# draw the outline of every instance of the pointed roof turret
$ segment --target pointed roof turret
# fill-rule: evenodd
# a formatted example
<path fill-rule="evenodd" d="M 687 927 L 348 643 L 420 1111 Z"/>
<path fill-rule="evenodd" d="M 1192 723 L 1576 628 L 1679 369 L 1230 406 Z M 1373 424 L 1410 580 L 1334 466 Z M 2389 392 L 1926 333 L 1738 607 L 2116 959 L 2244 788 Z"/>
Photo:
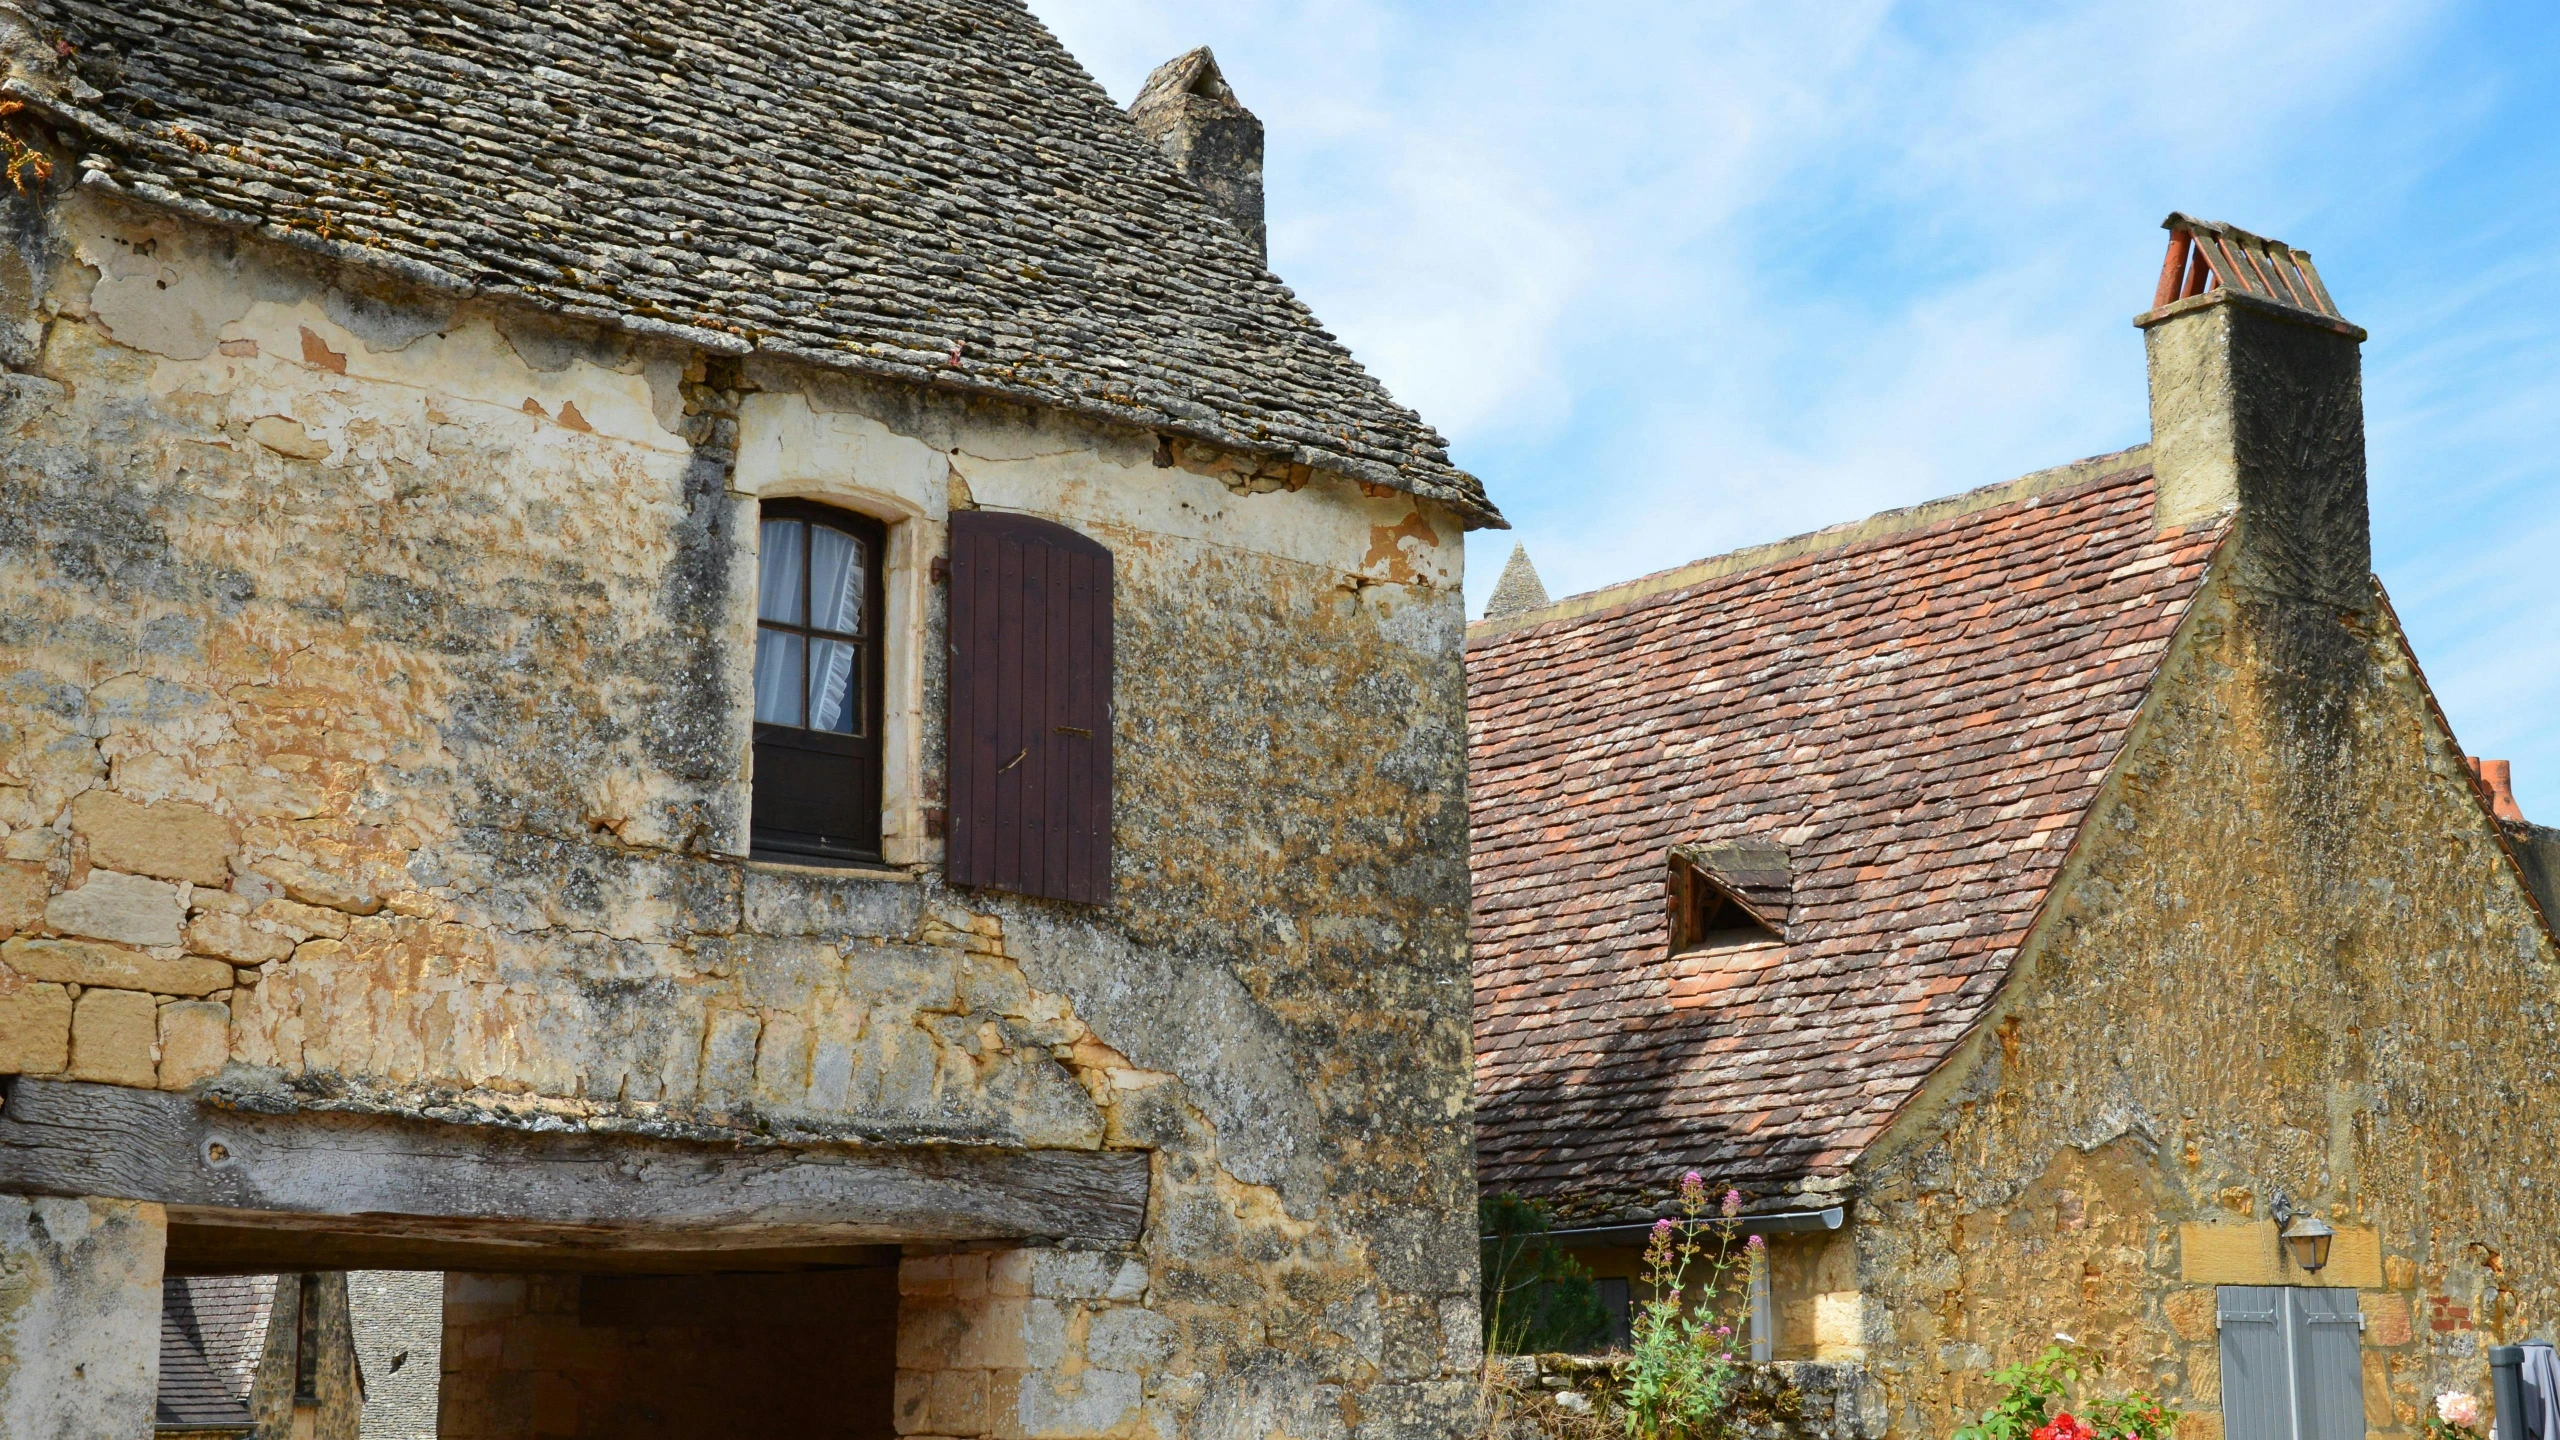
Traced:
<path fill-rule="evenodd" d="M 1482 618 L 1491 619 L 1543 608 L 1551 602 L 1525 550 L 1525 545 L 1516 545 L 1486 605 Z"/>

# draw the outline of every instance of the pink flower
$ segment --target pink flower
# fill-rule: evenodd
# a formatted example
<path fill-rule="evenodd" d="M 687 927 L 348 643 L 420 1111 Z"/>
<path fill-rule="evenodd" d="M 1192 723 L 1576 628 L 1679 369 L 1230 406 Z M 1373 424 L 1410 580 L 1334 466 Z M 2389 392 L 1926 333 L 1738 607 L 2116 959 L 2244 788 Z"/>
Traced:
<path fill-rule="evenodd" d="M 2482 1419 L 2482 1408 L 2476 1396 L 2466 1392 L 2444 1392 L 2437 1397 L 2436 1406 L 2439 1416 L 2446 1424 L 2468 1428 L 2478 1428 Z"/>
<path fill-rule="evenodd" d="M 1747 1249 L 1756 1251 L 1765 1248 L 1765 1238 L 1761 1235 L 1756 1233 L 1749 1236 L 1746 1242 Z"/>
<path fill-rule="evenodd" d="M 1695 1187 L 1703 1184 L 1703 1178 L 1700 1172 L 1692 1170 L 1684 1173 L 1681 1183 L 1684 1188 Z"/>
<path fill-rule="evenodd" d="M 1675 1224 L 1669 1217 L 1656 1220 L 1652 1230 L 1653 1237 L 1657 1239 L 1667 1239 L 1672 1233 Z"/>
<path fill-rule="evenodd" d="M 1742 1196 L 1738 1189 L 1729 1189 L 1723 1198 L 1722 1205 L 1722 1213 L 1727 1217 L 1733 1217 L 1739 1213 L 1742 1205 Z"/>
<path fill-rule="evenodd" d="M 1728 1336 L 1732 1333 L 1730 1325 L 1720 1325 L 1716 1327 L 1715 1333 L 1719 1336 Z"/>

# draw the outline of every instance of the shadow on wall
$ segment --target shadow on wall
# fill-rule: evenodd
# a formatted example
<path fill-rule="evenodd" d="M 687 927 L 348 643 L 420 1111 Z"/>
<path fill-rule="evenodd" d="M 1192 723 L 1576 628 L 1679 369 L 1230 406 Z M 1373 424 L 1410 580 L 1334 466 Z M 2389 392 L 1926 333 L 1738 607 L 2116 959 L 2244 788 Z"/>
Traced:
<path fill-rule="evenodd" d="M 801 1272 L 664 1275 L 452 1274 L 446 1277 L 446 1365 L 440 1440 L 512 1440 L 532 1433 L 570 1440 L 690 1440 L 729 1435 L 786 1435 L 813 1440 L 891 1440 L 898 1342 L 897 1260 L 893 1248 L 874 1264 Z"/>

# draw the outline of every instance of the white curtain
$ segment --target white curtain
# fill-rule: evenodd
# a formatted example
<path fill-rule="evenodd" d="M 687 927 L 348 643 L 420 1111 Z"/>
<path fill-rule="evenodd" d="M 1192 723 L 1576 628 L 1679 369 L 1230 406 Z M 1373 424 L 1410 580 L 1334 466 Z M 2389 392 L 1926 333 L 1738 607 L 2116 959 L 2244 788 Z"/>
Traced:
<path fill-rule="evenodd" d="M 802 724 L 802 654 L 805 638 L 793 633 L 760 628 L 757 637 L 754 672 L 755 718 L 758 722 L 797 726 Z"/>
<path fill-rule="evenodd" d="M 817 526 L 810 531 L 812 628 L 859 634 L 864 627 L 863 604 L 867 580 L 863 548 L 854 536 Z M 854 682 L 857 647 L 845 642 L 817 639 L 810 657 L 810 729 L 852 734 L 858 731 L 859 700 Z"/>
<path fill-rule="evenodd" d="M 759 542 L 759 618 L 789 624 L 803 623 L 802 606 L 803 523 L 789 520 L 768 520 L 761 523 Z"/>
<path fill-rule="evenodd" d="M 862 633 L 862 607 L 866 576 L 861 545 L 852 535 L 818 526 L 810 532 L 812 628 L 854 634 Z"/>

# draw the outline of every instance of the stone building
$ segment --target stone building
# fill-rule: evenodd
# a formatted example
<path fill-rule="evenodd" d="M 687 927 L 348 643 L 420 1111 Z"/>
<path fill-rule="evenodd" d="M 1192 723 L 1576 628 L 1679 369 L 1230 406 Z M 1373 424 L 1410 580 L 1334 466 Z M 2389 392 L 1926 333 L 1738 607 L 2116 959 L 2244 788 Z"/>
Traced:
<path fill-rule="evenodd" d="M 0 1435 L 57 1440 L 149 1429 L 163 1279 L 356 1270 L 443 1272 L 442 1435 L 1426 1436 L 1471 1424 L 1477 1372 L 1467 1010 L 1461 535 L 1501 521 L 1479 486 L 1260 263 L 1234 95 L 1201 54 L 1143 133 L 1013 0 L 695 5 L 7 0 L 0 7 L 7 241 L 0 249 L 0 1256 Z"/>
<path fill-rule="evenodd" d="M 373 1440 L 364 1423 L 371 1408 L 365 1366 L 360 1358 L 348 1276 L 341 1272 L 284 1275 L 180 1276 L 163 1281 L 155 1433 L 162 1440 Z M 386 1381 L 399 1371 L 386 1365 Z"/>
<path fill-rule="evenodd" d="M 1859 1367 L 1853 1429 L 1912 1436 L 1946 1433 L 1988 1400 L 1987 1373 L 2067 1331 L 2111 1356 L 2108 1386 L 2151 1386 L 2184 1410 L 2183 1440 L 2317 1440 L 2414 1435 L 2436 1388 L 2485 1390 L 2482 1347 L 2560 1326 L 2560 1192 L 2550 1171 L 2560 957 L 2524 870 L 2539 831 L 2500 823 L 2370 570 L 2357 330 L 2298 251 L 2175 215 L 2166 273 L 2146 314 L 2153 434 L 2148 445 L 1480 622 L 1468 638 L 1480 1178 L 1540 1200 L 1621 1297 L 1637 1237 L 1688 1167 L 1740 1188 L 1772 1258 L 1750 1327 L 1761 1355 Z M 2298 1263 L 2278 1224 L 2334 1231 L 2320 1269 Z"/>

